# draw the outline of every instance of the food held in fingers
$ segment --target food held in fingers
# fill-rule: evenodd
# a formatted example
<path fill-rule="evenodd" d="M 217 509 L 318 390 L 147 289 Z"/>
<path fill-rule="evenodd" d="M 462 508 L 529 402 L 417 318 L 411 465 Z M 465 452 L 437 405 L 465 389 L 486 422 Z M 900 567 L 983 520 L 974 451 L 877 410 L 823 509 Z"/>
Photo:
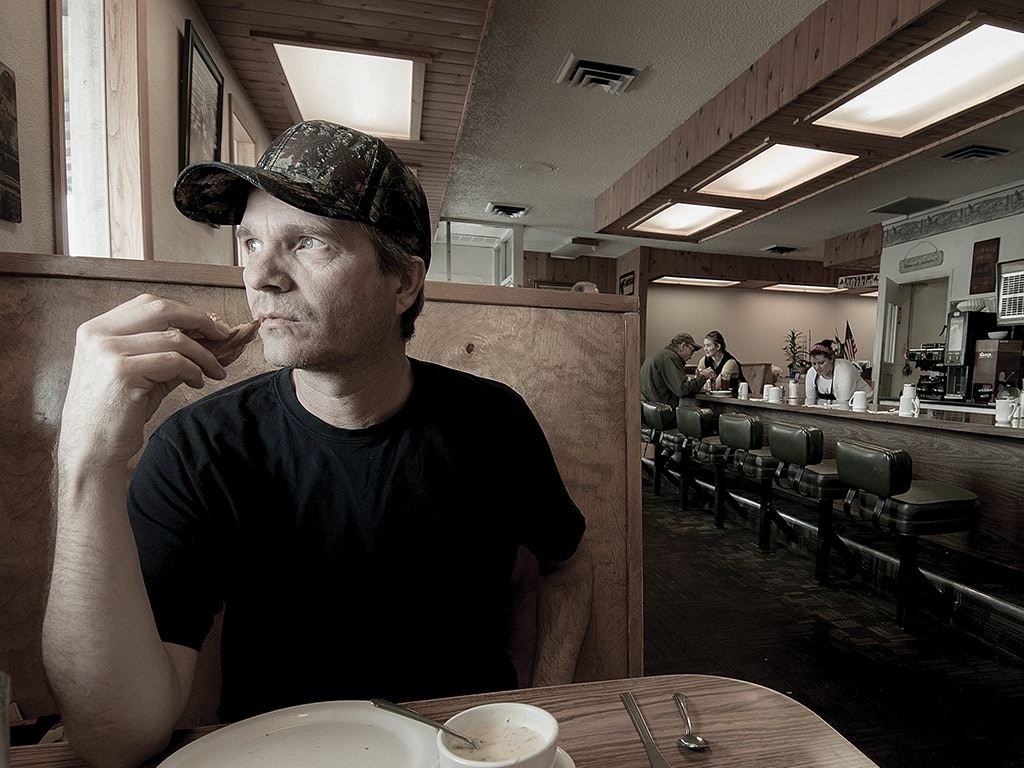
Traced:
<path fill-rule="evenodd" d="M 256 338 L 260 325 L 260 319 L 254 320 L 234 326 L 226 338 L 219 340 L 208 339 L 195 332 L 190 333 L 189 335 L 214 354 L 220 364 L 225 367 L 235 361 L 250 342 Z M 219 321 L 219 318 L 211 313 L 211 318 Z"/>

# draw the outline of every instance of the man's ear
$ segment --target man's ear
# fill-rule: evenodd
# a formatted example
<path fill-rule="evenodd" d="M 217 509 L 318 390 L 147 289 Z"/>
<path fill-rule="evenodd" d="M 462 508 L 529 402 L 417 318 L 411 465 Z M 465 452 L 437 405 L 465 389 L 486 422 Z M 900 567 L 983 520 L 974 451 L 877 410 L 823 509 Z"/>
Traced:
<path fill-rule="evenodd" d="M 401 315 L 413 305 L 423 286 L 425 279 L 426 267 L 424 261 L 418 257 L 414 257 L 408 270 L 400 274 L 400 278 L 396 294 L 396 306 L 397 314 Z"/>

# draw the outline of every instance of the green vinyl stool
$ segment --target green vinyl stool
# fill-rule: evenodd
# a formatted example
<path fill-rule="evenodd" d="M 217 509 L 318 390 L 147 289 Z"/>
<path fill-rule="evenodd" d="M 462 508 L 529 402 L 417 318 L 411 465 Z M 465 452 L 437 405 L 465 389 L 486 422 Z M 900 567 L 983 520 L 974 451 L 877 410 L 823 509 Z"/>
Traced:
<path fill-rule="evenodd" d="M 980 503 L 978 496 L 965 488 L 941 481 L 914 480 L 911 456 L 905 451 L 852 440 L 839 440 L 836 444 L 836 462 L 840 480 L 851 487 L 844 501 L 844 511 L 851 513 L 856 499 L 858 516 L 869 520 L 878 529 L 894 535 L 897 545 L 898 567 L 896 582 L 897 620 L 899 626 L 904 627 L 915 602 L 915 594 L 920 586 L 927 583 L 918 566 L 920 536 L 970 531 L 975 527 Z"/>
<path fill-rule="evenodd" d="M 780 461 L 775 476 L 776 485 L 795 494 L 813 504 L 817 512 L 817 540 L 815 558 L 815 578 L 821 585 L 828 582 L 831 564 L 831 553 L 833 549 L 843 556 L 850 568 L 859 568 L 859 559 L 833 531 L 834 501 L 844 499 L 850 488 L 840 480 L 835 460 L 823 458 L 823 433 L 818 427 L 771 422 L 767 424 L 768 442 L 772 455 Z"/>

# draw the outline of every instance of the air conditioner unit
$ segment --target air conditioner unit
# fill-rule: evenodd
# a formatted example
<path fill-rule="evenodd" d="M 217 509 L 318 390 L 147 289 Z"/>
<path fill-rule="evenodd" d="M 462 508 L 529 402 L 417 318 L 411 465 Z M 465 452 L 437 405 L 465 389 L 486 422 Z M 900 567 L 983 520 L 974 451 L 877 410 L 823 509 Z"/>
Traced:
<path fill-rule="evenodd" d="M 1013 325 L 1024 324 L 1024 260 L 998 263 L 997 321 L 998 325 Z"/>
<path fill-rule="evenodd" d="M 593 254 L 602 241 L 595 238 L 575 237 L 569 242 L 552 251 L 550 255 L 554 258 L 569 259 L 574 259 L 580 256 Z"/>

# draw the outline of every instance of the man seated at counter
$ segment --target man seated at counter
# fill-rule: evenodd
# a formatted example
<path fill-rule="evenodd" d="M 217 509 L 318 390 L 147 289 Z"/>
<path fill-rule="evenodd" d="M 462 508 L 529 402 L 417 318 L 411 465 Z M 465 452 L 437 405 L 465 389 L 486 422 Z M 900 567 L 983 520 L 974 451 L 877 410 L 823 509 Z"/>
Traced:
<path fill-rule="evenodd" d="M 421 308 L 431 240 L 427 201 L 415 176 L 381 140 L 331 123 L 313 121 L 293 126 L 273 143 L 254 168 L 205 161 L 185 168 L 175 185 L 175 202 L 182 214 L 201 222 L 238 226 L 237 236 L 248 258 L 243 275 L 250 311 L 259 322 L 266 360 L 279 369 L 244 380 L 178 411 L 154 431 L 126 489 L 129 462 L 143 444 L 144 425 L 171 389 L 226 377 L 223 360 L 195 337 L 223 342 L 229 330 L 198 308 L 144 294 L 85 323 L 79 329 L 57 452 L 58 497 L 53 570 L 43 629 L 43 656 L 72 747 L 93 766 L 134 766 L 165 747 L 190 698 L 201 645 L 223 606 L 221 720 L 226 722 L 305 702 L 378 697 L 400 701 L 515 688 L 518 679 L 508 651 L 511 580 L 520 545 L 532 551 L 540 565 L 533 685 L 571 683 L 590 613 L 592 577 L 582 515 L 568 494 L 540 426 L 522 397 L 504 384 L 407 357 L 406 346 Z M 479 414 L 501 439 L 483 450 Z"/>
<path fill-rule="evenodd" d="M 698 370 L 695 377 L 690 378 L 686 371 L 686 363 L 700 347 L 690 333 L 682 332 L 673 337 L 668 344 L 648 357 L 641 367 L 641 399 L 647 402 L 663 403 L 675 408 L 682 398 L 693 397 L 698 393 L 713 374 L 711 369 Z"/>
<path fill-rule="evenodd" d="M 813 405 L 819 402 L 849 402 L 855 391 L 864 391 L 870 399 L 873 392 L 871 385 L 861 377 L 861 369 L 851 361 L 841 358 L 836 358 L 832 340 L 825 339 L 812 346 L 809 352 L 811 367 L 806 375 L 805 392 L 805 405 Z"/>
<path fill-rule="evenodd" d="M 700 364 L 705 369 L 710 370 L 713 377 L 712 388 L 718 390 L 731 389 L 735 390 L 739 383 L 746 381 L 739 360 L 727 351 L 725 337 L 717 330 L 712 330 L 707 333 L 704 339 L 703 349 L 705 355 Z"/>

